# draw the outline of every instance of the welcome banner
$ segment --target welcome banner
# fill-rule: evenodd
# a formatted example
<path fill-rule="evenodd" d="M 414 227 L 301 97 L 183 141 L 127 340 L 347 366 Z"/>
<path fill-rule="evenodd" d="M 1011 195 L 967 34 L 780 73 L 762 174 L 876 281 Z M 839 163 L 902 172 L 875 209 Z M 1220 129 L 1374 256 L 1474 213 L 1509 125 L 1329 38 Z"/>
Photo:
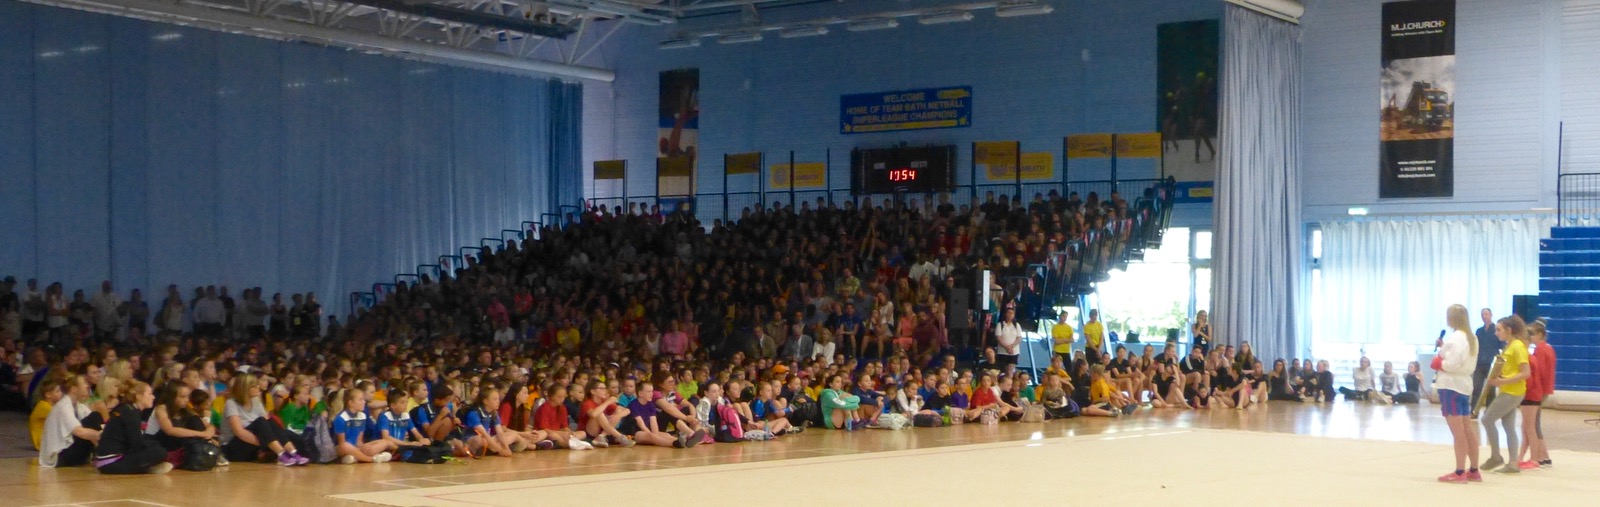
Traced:
<path fill-rule="evenodd" d="M 1380 198 L 1448 197 L 1453 195 L 1453 125 L 1455 70 L 1454 24 L 1455 4 L 1454 0 L 1430 0 L 1387 3 L 1383 5 L 1383 28 L 1380 109 Z"/>

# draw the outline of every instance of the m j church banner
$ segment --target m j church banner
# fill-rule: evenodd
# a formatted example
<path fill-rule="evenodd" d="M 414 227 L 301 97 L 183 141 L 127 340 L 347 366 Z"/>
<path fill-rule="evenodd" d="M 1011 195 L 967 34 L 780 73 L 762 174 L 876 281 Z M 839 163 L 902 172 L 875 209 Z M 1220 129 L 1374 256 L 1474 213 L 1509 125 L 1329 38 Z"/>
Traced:
<path fill-rule="evenodd" d="M 1455 70 L 1454 25 L 1455 4 L 1454 0 L 1420 0 L 1383 4 L 1380 139 L 1380 198 L 1448 197 L 1453 195 L 1453 126 Z"/>

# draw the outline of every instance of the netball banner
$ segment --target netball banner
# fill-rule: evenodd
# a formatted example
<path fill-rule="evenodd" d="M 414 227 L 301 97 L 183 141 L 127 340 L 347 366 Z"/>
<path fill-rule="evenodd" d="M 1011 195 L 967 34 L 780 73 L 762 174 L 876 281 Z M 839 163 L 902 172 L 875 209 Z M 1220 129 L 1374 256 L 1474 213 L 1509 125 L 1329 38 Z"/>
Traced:
<path fill-rule="evenodd" d="M 1455 1 L 1451 0 L 1430 0 L 1387 3 L 1383 5 L 1383 28 L 1380 109 L 1380 198 L 1448 197 L 1453 195 L 1453 126 L 1455 65 L 1454 30 Z"/>

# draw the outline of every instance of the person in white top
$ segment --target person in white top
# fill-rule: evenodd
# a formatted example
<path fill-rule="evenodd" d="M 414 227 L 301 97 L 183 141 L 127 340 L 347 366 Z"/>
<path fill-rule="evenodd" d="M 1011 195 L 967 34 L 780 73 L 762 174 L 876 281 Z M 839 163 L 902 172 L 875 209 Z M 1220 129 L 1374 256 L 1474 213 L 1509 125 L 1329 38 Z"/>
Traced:
<path fill-rule="evenodd" d="M 1002 320 L 995 326 L 996 348 L 987 351 L 990 363 L 999 367 L 1008 375 L 1015 370 L 1020 350 L 1022 333 L 1020 326 L 1015 320 L 1015 310 L 1011 308 L 1006 308 L 1003 313 Z"/>
<path fill-rule="evenodd" d="M 1434 386 L 1438 393 L 1443 414 L 1453 435 L 1455 456 L 1455 470 L 1439 478 L 1439 482 L 1481 482 L 1481 477 L 1477 467 L 1479 460 L 1479 438 L 1470 416 L 1473 386 L 1472 375 L 1476 366 L 1477 342 L 1469 327 L 1467 309 L 1461 304 L 1449 306 L 1447 313 L 1447 321 L 1452 331 L 1440 340 L 1438 353 L 1431 367 L 1437 371 L 1434 381 Z"/>
<path fill-rule="evenodd" d="M 93 297 L 92 304 L 95 310 L 95 330 L 102 340 L 121 341 L 121 329 L 126 316 L 126 308 L 122 307 L 123 302 L 122 298 L 112 290 L 112 285 L 110 281 L 102 281 L 101 292 Z"/>
<path fill-rule="evenodd" d="M 66 394 L 53 407 L 46 420 L 41 441 L 38 461 L 41 467 L 60 467 L 79 466 L 87 463 L 100 436 L 100 429 L 83 426 L 83 422 L 93 414 L 92 426 L 98 426 L 101 418 L 82 401 L 89 399 L 90 389 L 87 379 L 81 375 L 73 375 L 66 380 Z"/>

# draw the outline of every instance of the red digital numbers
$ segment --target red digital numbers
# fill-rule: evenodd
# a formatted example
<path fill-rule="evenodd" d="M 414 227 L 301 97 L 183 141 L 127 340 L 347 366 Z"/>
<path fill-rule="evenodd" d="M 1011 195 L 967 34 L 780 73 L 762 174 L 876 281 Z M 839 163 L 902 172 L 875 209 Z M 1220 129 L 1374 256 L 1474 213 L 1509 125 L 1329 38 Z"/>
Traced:
<path fill-rule="evenodd" d="M 906 168 L 888 170 L 888 179 L 893 182 L 902 182 L 915 181 L 917 178 L 917 170 Z"/>

